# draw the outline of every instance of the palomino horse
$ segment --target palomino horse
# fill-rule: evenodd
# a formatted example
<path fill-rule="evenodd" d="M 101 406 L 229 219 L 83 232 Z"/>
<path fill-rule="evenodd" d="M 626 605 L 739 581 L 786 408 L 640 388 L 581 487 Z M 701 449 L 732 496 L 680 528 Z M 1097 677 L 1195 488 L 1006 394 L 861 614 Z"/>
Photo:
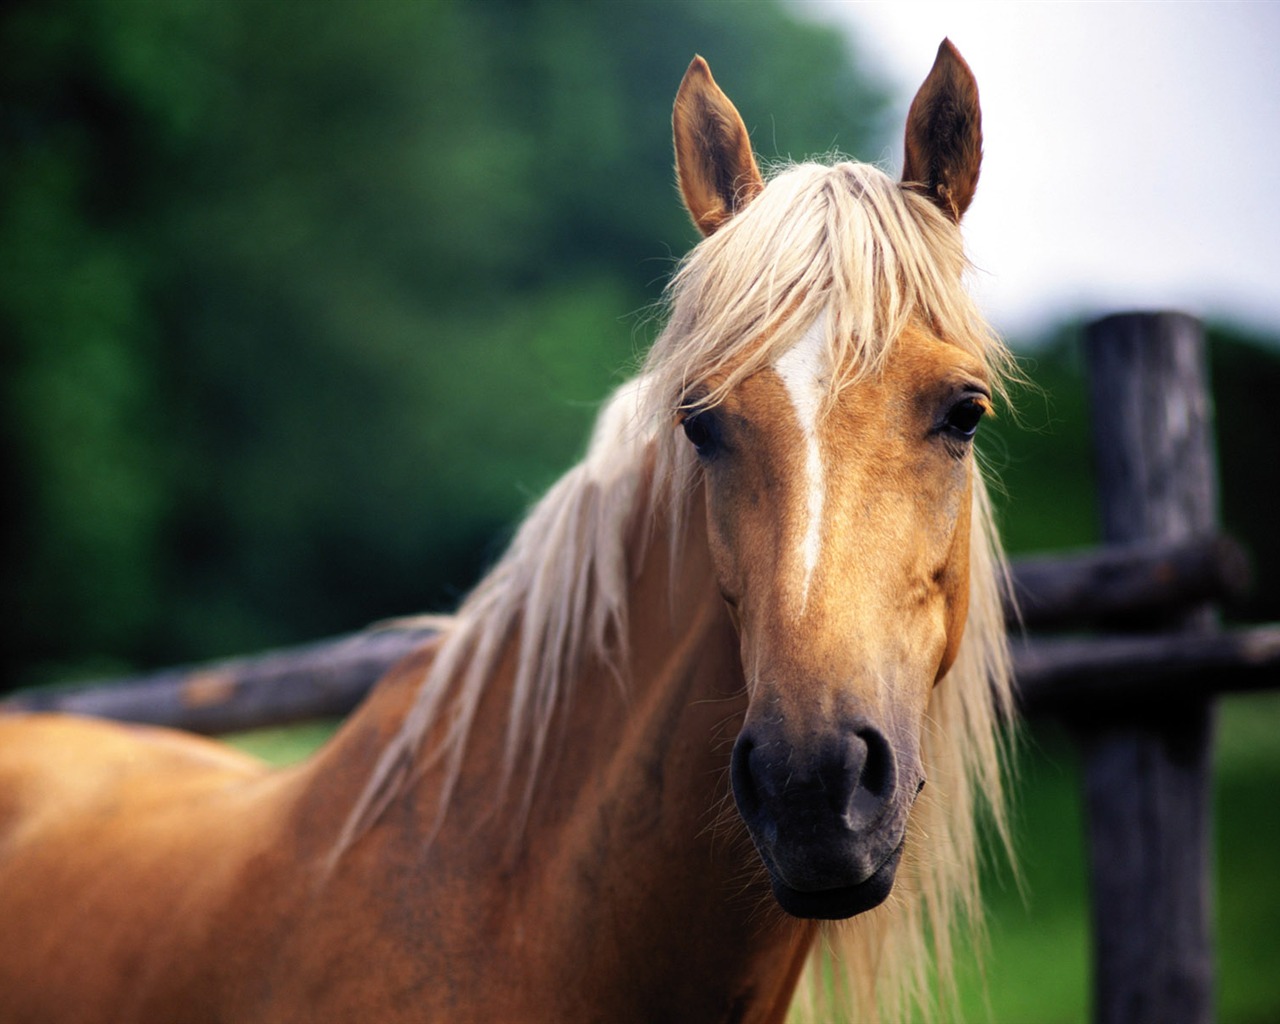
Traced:
<path fill-rule="evenodd" d="M 506 554 L 435 640 L 395 668 L 325 748 L 304 764 L 277 772 L 207 741 L 162 730 L 48 716 L 12 716 L 0 730 L 0 1021 L 39 1022 L 782 1021 L 815 946 L 835 957 L 818 987 L 878 1002 L 881 1013 L 946 970 L 954 927 L 976 901 L 975 813 L 1001 809 L 998 722 L 1009 691 L 998 587 L 999 559 L 971 442 L 1009 361 L 961 288 L 966 265 L 958 228 L 978 177 L 981 143 L 976 85 L 964 61 L 946 41 L 908 116 L 903 183 L 866 164 L 798 165 L 762 179 L 743 122 L 699 58 L 688 68 L 674 107 L 679 186 L 703 239 L 670 284 L 670 317 L 641 374 L 603 409 L 587 456 L 534 507 Z"/>

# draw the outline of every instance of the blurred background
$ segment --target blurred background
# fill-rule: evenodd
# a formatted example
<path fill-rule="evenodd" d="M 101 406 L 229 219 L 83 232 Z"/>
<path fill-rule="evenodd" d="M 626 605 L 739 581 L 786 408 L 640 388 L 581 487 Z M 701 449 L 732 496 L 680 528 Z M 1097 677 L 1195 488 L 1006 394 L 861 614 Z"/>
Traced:
<path fill-rule="evenodd" d="M 1272 409 L 1280 390 L 1279 205 L 1266 185 L 1280 81 L 1262 46 L 1280 30 L 1274 5 L 901 5 L 667 2 L 654 3 L 218 0 L 8 0 L 0 14 L 0 690 L 245 653 L 355 629 L 382 617 L 451 608 L 499 550 L 519 514 L 580 452 L 598 402 L 630 372 L 655 330 L 653 306 L 675 262 L 695 239 L 672 186 L 670 102 L 691 55 L 701 52 L 744 115 L 765 162 L 840 151 L 898 168 L 903 113 L 943 34 L 957 41 L 983 87 L 988 159 L 969 225 L 980 295 L 1036 382 L 986 440 L 986 458 L 1002 481 L 1000 518 L 1012 552 L 1073 547 L 1095 540 L 1085 401 L 1075 340 L 1086 317 L 1140 305 L 1190 309 L 1209 322 L 1226 526 L 1252 550 L 1259 584 L 1230 616 L 1280 620 L 1280 546 L 1270 506 L 1280 492 Z M 1025 735 L 1019 825 L 1026 897 L 996 868 L 991 956 L 966 989 L 973 1019 L 1075 1021 L 1087 1016 L 1087 958 L 1076 768 L 1070 743 L 1039 724 Z M 1276 789 L 1280 704 L 1270 695 L 1224 701 L 1219 771 L 1219 955 L 1221 1019 L 1256 1022 L 1280 1018 Z"/>

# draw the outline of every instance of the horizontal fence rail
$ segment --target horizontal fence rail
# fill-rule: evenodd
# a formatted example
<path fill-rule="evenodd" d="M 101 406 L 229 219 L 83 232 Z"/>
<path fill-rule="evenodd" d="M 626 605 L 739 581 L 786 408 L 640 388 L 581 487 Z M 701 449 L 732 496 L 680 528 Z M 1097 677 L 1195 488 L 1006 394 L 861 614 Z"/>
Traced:
<path fill-rule="evenodd" d="M 1180 542 L 1124 545 L 1072 554 L 1013 560 L 1010 571 L 1011 600 L 1005 612 L 1015 631 L 1013 652 L 1020 705 L 1028 713 L 1067 711 L 1077 701 L 1097 699 L 1140 701 L 1158 693 L 1245 691 L 1273 686 L 1280 671 L 1280 626 L 1247 628 L 1196 637 L 1162 634 L 1017 638 L 1019 629 L 1062 630 L 1119 626 L 1163 616 L 1194 603 L 1239 595 L 1248 577 L 1244 555 L 1232 540 L 1215 537 Z M 34 691 L 0 700 L 0 712 L 56 711 L 175 727 L 209 735 L 348 714 L 392 665 L 427 642 L 450 622 L 445 616 L 376 626 L 356 633 L 271 652 L 61 689 Z"/>

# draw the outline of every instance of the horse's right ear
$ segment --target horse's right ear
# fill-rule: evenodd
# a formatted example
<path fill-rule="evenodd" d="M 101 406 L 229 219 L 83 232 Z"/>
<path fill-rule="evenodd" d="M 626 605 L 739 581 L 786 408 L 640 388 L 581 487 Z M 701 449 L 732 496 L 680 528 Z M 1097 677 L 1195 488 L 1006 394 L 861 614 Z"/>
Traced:
<path fill-rule="evenodd" d="M 710 235 L 753 199 L 763 189 L 764 184 L 751 150 L 747 129 L 734 105 L 715 83 L 707 63 L 699 56 L 694 57 L 682 80 L 673 108 L 673 129 L 677 176 L 686 207 L 699 231 L 705 236 Z"/>

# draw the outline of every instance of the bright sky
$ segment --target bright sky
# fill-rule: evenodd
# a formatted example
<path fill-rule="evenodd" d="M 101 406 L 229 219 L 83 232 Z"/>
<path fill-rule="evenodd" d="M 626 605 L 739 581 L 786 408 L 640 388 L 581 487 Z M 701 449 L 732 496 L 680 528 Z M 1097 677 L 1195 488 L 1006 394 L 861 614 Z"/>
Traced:
<path fill-rule="evenodd" d="M 1013 339 L 1065 314 L 1173 307 L 1280 332 L 1280 2 L 1053 3 L 1043 2 L 854 3 L 849 0 L 798 0 L 812 17 L 852 29 L 863 56 L 899 87 L 902 116 L 944 36 L 951 37 L 978 77 L 984 116 L 985 156 L 978 194 L 965 222 L 969 253 L 982 272 L 975 283 L 984 311 Z M 900 167 L 899 146 L 891 158 Z"/>

